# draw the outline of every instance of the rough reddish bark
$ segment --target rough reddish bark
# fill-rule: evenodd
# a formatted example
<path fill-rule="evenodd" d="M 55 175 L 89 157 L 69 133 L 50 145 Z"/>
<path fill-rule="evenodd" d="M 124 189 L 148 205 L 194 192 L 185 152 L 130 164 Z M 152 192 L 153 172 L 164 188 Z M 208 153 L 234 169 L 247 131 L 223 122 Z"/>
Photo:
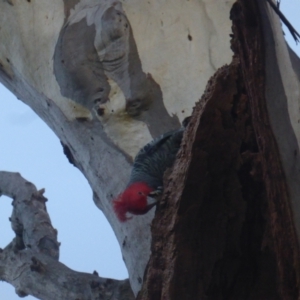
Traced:
<path fill-rule="evenodd" d="M 218 70 L 210 80 L 204 94 L 195 108 L 179 154 L 171 175 L 166 183 L 167 187 L 153 223 L 152 232 L 152 254 L 144 279 L 144 285 L 137 299 L 186 299 L 297 299 L 299 295 L 299 252 L 286 181 L 282 167 L 278 148 L 270 125 L 265 96 L 265 65 L 263 40 L 259 9 L 255 0 L 240 1 L 233 6 L 231 13 L 233 28 L 232 48 L 235 53 L 232 63 Z"/>

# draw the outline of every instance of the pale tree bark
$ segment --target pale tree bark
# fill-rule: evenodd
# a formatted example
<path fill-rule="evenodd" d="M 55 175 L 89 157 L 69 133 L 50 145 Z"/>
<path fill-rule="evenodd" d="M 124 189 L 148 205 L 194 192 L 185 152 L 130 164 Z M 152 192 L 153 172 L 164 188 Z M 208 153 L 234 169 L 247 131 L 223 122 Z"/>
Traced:
<path fill-rule="evenodd" d="M 0 80 L 47 123 L 59 138 L 70 161 L 86 176 L 93 191 L 95 204 L 102 210 L 116 233 L 129 274 L 132 291 L 142 299 L 274 299 L 278 298 L 295 299 L 299 296 L 299 256 L 298 243 L 300 230 L 299 185 L 299 59 L 287 48 L 282 33 L 279 19 L 266 1 L 247 0 L 231 1 L 143 1 L 139 0 L 109 1 L 83 0 L 27 1 L 9 0 L 0 3 Z M 194 112 L 171 176 L 165 180 L 166 189 L 152 228 L 152 247 L 150 225 L 154 212 L 135 218 L 121 225 L 113 213 L 111 201 L 126 186 L 133 157 L 144 144 L 165 131 L 179 127 L 182 120 Z M 33 265 L 38 266 L 29 277 L 41 275 L 50 258 L 54 268 L 58 262 L 48 253 L 44 254 L 37 248 Z M 67 299 L 90 299 L 85 296 L 71 295 Z M 25 248 L 18 249 L 19 253 L 34 251 L 25 244 Z M 65 290 L 62 282 L 57 282 L 57 293 Z M 26 260 L 29 274 L 30 258 L 30 253 Z M 24 226 L 19 233 L 24 241 Z M 31 290 L 24 292 L 41 297 Z M 10 248 L 4 250 L 9 256 Z"/>
<path fill-rule="evenodd" d="M 93 274 L 82 273 L 73 271 L 58 261 L 59 255 L 59 244 L 57 241 L 57 230 L 53 228 L 45 204 L 47 200 L 43 195 L 44 190 L 37 191 L 36 187 L 31 183 L 22 178 L 19 173 L 0 172 L 0 193 L 12 198 L 13 211 L 10 220 L 16 236 L 12 242 L 5 248 L 0 251 L 0 278 L 13 285 L 17 294 L 22 298 L 29 294 L 41 299 L 134 299 L 128 280 L 121 281 L 103 278 L 100 278 L 96 272 Z"/>

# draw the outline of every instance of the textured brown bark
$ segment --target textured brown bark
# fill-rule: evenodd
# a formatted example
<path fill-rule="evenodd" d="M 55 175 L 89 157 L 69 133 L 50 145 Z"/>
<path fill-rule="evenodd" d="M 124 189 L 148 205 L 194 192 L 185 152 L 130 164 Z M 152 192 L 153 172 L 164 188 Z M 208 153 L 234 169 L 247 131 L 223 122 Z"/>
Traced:
<path fill-rule="evenodd" d="M 299 299 L 299 251 L 289 199 L 287 183 L 284 175 L 276 142 L 271 129 L 265 98 L 265 72 L 263 40 L 259 9 L 255 0 L 239 0 L 233 7 L 231 13 L 233 28 L 232 48 L 235 54 L 231 64 L 218 70 L 210 80 L 204 94 L 195 108 L 183 141 L 182 147 L 163 196 L 162 203 L 158 208 L 152 229 L 152 254 L 144 279 L 144 284 L 138 299 L 263 299 Z"/>
<path fill-rule="evenodd" d="M 288 188 L 283 170 L 277 145 L 271 129 L 265 98 L 264 57 L 263 40 L 259 9 L 255 1 L 239 1 L 234 7 L 232 11 L 233 23 L 233 30 L 236 37 L 235 41 L 236 49 L 241 61 L 241 67 L 250 104 L 253 121 L 253 127 L 256 133 L 257 141 L 262 157 L 262 163 L 263 177 L 267 195 L 268 203 L 269 226 L 272 236 L 273 250 L 276 255 L 276 263 L 277 267 L 279 288 L 281 295 L 284 299 L 299 299 L 299 281 L 300 277 L 299 268 L 299 248 L 290 204 Z"/>

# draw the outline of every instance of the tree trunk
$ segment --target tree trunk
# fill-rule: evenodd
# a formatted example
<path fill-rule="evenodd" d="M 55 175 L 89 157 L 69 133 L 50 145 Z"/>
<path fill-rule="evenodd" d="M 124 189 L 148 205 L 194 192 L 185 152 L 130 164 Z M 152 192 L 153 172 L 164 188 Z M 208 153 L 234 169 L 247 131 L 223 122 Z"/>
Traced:
<path fill-rule="evenodd" d="M 23 101 L 32 107 L 60 138 L 69 161 L 82 171 L 93 189 L 95 205 L 104 213 L 116 233 L 129 274 L 132 289 L 139 299 L 299 299 L 299 256 L 298 241 L 300 229 L 299 181 L 299 59 L 287 47 L 282 35 L 279 19 L 266 1 L 249 0 L 227 1 L 142 1 L 138 0 L 120 1 L 75 0 L 26 2 L 11 0 L 0 2 L 0 38 L 5 42 L 0 45 L 0 80 Z M 170 176 L 165 176 L 165 192 L 149 231 L 154 211 L 121 224 L 113 213 L 111 202 L 125 186 L 128 180 L 132 159 L 143 145 L 163 132 L 179 127 L 182 120 L 192 113 L 192 117 L 185 134 L 179 154 Z M 232 55 L 229 37 L 232 28 L 233 36 L 231 40 Z M 38 295 L 29 289 L 26 293 Z M 75 294 L 67 299 L 77 299 Z M 64 288 L 57 283 L 57 290 Z M 29 250 L 21 247 L 17 251 Z"/>
<path fill-rule="evenodd" d="M 153 222 L 152 237 L 152 255 L 149 262 L 143 288 L 137 299 L 299 299 L 299 262 L 297 206 L 298 191 L 298 144 L 292 125 L 294 111 L 289 114 L 288 105 L 296 105 L 285 94 L 283 81 L 289 82 L 287 76 L 293 76 L 294 71 L 281 65 L 282 41 L 277 48 L 274 43 L 279 27 L 274 20 L 273 29 L 270 25 L 274 15 L 268 9 L 267 4 L 254 1 L 237 1 L 230 12 L 233 25 L 232 48 L 235 54 L 231 64 L 218 70 L 210 80 L 202 98 L 196 106 L 165 194 L 167 206 L 160 207 Z M 290 88 L 298 88 L 298 82 L 293 79 Z M 289 55 L 286 48 L 284 54 Z"/>

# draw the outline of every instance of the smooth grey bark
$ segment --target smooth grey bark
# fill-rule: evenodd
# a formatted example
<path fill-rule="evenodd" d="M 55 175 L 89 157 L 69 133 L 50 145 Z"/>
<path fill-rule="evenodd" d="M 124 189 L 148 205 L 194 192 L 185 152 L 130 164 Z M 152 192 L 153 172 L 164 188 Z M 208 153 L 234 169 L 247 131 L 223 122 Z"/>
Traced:
<path fill-rule="evenodd" d="M 52 227 L 51 221 L 46 209 L 46 204 L 47 199 L 43 196 L 44 190 L 37 191 L 36 187 L 31 183 L 27 181 L 18 173 L 0 172 L 0 190 L 1 194 L 12 198 L 13 211 L 10 219 L 12 227 L 16 235 L 12 242 L 0 251 L 0 279 L 9 283 L 14 286 L 17 293 L 21 298 L 29 294 L 41 299 L 53 300 L 74 299 L 135 299 L 130 287 L 129 280 L 115 280 L 104 278 L 100 278 L 97 273 L 91 274 L 73 271 L 58 261 L 59 255 L 59 244 L 57 241 L 57 230 Z"/>

